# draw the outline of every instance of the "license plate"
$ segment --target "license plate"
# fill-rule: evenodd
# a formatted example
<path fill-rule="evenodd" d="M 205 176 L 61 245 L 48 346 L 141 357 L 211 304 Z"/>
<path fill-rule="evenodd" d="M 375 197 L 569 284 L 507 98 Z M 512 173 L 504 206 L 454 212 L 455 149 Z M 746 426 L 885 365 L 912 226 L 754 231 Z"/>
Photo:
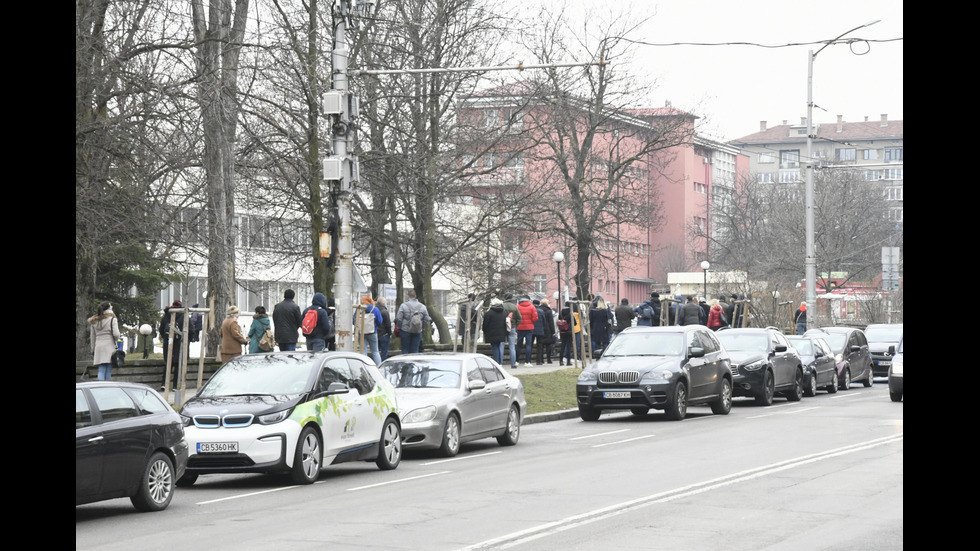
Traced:
<path fill-rule="evenodd" d="M 604 398 L 616 399 L 619 398 L 631 398 L 631 392 L 604 392 L 603 395 Z"/>
<path fill-rule="evenodd" d="M 891 361 L 879 361 L 878 364 L 880 366 L 889 366 L 891 365 Z"/>
<path fill-rule="evenodd" d="M 197 453 L 238 453 L 238 442 L 215 442 L 213 443 L 197 443 Z"/>

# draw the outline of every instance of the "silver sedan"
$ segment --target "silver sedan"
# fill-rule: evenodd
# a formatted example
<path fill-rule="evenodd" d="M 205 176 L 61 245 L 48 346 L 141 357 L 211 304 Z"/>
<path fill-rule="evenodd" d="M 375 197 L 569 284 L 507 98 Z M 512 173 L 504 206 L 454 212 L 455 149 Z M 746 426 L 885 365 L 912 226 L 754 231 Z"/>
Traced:
<path fill-rule="evenodd" d="M 404 449 L 439 449 L 443 455 L 451 457 L 457 454 L 462 443 L 494 436 L 500 445 L 508 446 L 517 444 L 520 433 L 520 425 L 527 408 L 522 384 L 519 379 L 507 373 L 489 357 L 479 354 L 443 353 L 399 355 L 386 360 L 379 368 L 383 375 L 394 386 L 402 422 L 402 441 Z"/>

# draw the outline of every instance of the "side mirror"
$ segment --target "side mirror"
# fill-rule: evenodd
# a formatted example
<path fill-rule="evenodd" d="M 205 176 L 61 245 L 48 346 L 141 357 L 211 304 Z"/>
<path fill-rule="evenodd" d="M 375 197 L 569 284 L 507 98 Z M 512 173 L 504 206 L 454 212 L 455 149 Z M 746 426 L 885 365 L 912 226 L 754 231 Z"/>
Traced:
<path fill-rule="evenodd" d="M 888 354 L 894 357 L 896 348 L 894 345 L 890 345 L 888 348 Z"/>
<path fill-rule="evenodd" d="M 784 345 L 778 344 L 774 347 L 774 351 L 778 353 L 781 352 L 786 352 L 788 348 Z"/>
<path fill-rule="evenodd" d="M 334 382 L 329 384 L 326 390 L 322 391 L 316 393 L 315 398 L 333 395 L 340 394 L 348 393 L 350 389 L 347 384 L 338 382 Z"/>
<path fill-rule="evenodd" d="M 816 358 L 820 358 L 825 356 L 825 354 L 821 351 L 817 350 L 816 352 L 815 350 L 814 357 Z"/>
<path fill-rule="evenodd" d="M 689 350 L 689 356 L 693 358 L 697 358 L 705 356 L 705 350 L 701 347 L 691 347 Z"/>
<path fill-rule="evenodd" d="M 467 388 L 472 391 L 475 390 L 479 390 L 485 388 L 486 384 L 484 380 L 480 379 L 472 379 L 468 381 Z"/>

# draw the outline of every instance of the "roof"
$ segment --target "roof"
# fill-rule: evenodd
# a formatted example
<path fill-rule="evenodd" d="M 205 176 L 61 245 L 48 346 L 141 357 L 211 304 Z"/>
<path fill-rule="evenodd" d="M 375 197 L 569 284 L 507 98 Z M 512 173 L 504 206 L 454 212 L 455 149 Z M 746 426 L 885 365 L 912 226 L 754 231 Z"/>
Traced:
<path fill-rule="evenodd" d="M 904 140 L 904 129 L 903 120 L 888 120 L 883 127 L 881 120 L 873 121 L 851 122 L 840 122 L 841 132 L 837 131 L 838 123 L 818 123 L 814 131 L 817 140 L 821 139 L 838 141 L 859 140 L 883 140 L 887 139 Z M 805 128 L 805 124 L 785 125 L 777 126 L 733 140 L 729 143 L 756 144 L 806 142 L 805 131 L 801 136 L 795 131 Z"/>

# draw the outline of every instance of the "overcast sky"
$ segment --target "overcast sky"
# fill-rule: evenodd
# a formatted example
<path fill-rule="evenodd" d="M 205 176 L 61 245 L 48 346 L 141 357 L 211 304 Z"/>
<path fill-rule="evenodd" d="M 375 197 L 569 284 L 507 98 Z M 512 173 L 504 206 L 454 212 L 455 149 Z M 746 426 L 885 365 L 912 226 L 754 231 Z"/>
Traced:
<path fill-rule="evenodd" d="M 817 42 L 830 40 L 858 26 L 880 19 L 878 23 L 848 34 L 844 38 L 865 38 L 872 42 L 826 46 L 813 63 L 814 122 L 835 123 L 839 114 L 848 122 L 879 119 L 883 113 L 893 120 L 903 119 L 903 41 L 875 42 L 903 38 L 903 2 L 899 0 L 824 0 L 820 2 L 800 2 L 780 0 L 650 0 L 646 2 L 628 2 L 620 0 L 564 0 L 569 7 L 602 6 L 613 9 L 632 4 L 638 21 L 643 15 L 652 16 L 632 38 L 655 44 L 692 43 L 751 43 L 767 46 L 798 45 L 776 48 L 742 45 L 698 46 L 637 46 L 636 67 L 658 81 L 648 98 L 650 107 L 662 106 L 668 99 L 672 105 L 703 116 L 701 134 L 724 142 L 760 131 L 760 121 L 767 121 L 770 128 L 785 121 L 798 124 L 806 115 L 808 51 L 822 48 Z M 527 6 L 552 0 L 521 0 Z"/>

